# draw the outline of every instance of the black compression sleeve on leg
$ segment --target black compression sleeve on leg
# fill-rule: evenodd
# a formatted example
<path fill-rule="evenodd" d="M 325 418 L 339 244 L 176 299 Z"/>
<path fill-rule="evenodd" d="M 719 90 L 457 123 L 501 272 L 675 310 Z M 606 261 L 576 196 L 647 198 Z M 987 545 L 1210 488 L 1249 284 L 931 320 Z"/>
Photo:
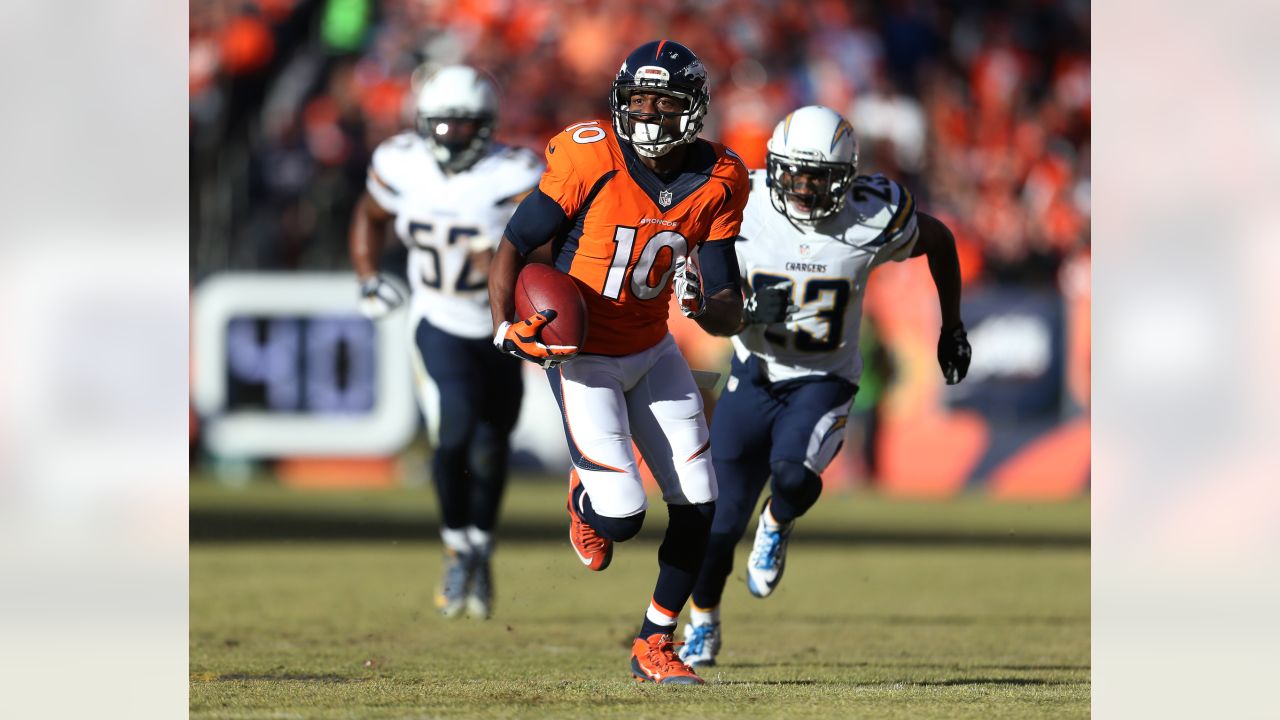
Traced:
<path fill-rule="evenodd" d="M 688 601 L 704 559 L 708 539 L 715 511 L 715 502 L 690 505 L 668 505 L 669 523 L 662 543 L 658 551 L 659 573 L 652 600 L 662 607 L 678 613 Z M 647 627 L 650 621 L 646 620 L 646 626 L 642 631 L 643 638 L 650 632 L 661 631 L 656 627 Z"/>

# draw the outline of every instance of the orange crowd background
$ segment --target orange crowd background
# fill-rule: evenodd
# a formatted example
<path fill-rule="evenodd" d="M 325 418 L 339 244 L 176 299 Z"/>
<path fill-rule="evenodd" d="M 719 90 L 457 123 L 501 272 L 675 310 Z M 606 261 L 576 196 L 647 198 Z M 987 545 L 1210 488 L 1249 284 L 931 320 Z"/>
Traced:
<path fill-rule="evenodd" d="M 1090 180 L 1090 11 L 1088 2 L 1037 0 L 976 3 L 906 0 L 873 3 L 835 0 L 284 0 L 192 0 L 190 9 L 191 267 L 193 281 L 224 270 L 347 270 L 346 227 L 374 146 L 409 125 L 408 105 L 422 66 L 467 62 L 491 72 L 501 87 L 500 140 L 537 149 L 567 124 L 606 116 L 605 93 L 627 51 L 653 38 L 672 37 L 698 52 L 710 74 L 712 101 L 704 135 L 728 144 L 753 167 L 763 166 L 765 141 L 778 120 L 800 104 L 823 103 L 848 116 L 861 139 L 861 172 L 883 172 L 914 189 L 921 209 L 944 220 L 957 236 L 966 294 L 989 287 L 1015 287 L 1058 295 L 1065 316 L 1065 387 L 1062 420 L 981 478 L 990 491 L 1006 496 L 1064 496 L 1085 490 L 1088 476 Z M 878 420 L 874 440 L 861 455 L 873 457 L 877 482 L 889 491 L 929 495 L 951 493 L 968 484 L 993 431 L 992 424 L 974 413 L 948 408 L 932 356 L 938 312 L 926 269 L 907 263 L 878 270 L 865 305 L 875 336 L 863 339 L 889 359 L 874 388 L 863 387 Z M 724 342 L 683 331 L 679 321 L 672 324 L 696 367 L 725 359 Z M 854 483 L 869 473 L 848 446 L 830 475 L 837 484 Z"/>

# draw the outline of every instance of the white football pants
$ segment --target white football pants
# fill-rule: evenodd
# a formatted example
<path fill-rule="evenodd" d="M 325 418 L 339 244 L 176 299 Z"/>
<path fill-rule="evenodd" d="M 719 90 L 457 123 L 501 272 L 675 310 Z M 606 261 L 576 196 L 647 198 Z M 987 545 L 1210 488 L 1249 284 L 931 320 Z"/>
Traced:
<path fill-rule="evenodd" d="M 582 355 L 548 373 L 561 408 L 571 457 L 596 513 L 609 517 L 629 517 L 647 509 L 647 500 L 631 444 L 633 440 L 656 479 L 668 504 L 708 503 L 717 497 L 717 486 L 709 446 L 709 435 L 701 398 L 689 368 L 670 334 L 663 340 L 645 351 L 621 357 Z"/>

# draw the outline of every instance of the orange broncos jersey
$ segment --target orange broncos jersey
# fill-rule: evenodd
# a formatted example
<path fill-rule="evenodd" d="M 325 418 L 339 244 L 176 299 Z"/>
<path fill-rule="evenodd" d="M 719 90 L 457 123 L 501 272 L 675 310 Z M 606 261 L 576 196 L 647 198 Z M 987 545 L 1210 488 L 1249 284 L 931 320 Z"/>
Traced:
<path fill-rule="evenodd" d="M 699 139 L 687 147 L 690 156 L 682 173 L 668 184 L 643 165 L 631 148 L 621 146 L 608 122 L 590 121 L 569 126 L 549 142 L 546 151 L 547 166 L 538 188 L 562 207 L 569 224 L 567 233 L 555 239 L 552 252 L 556 267 L 576 279 L 586 303 L 589 329 L 581 352 L 615 356 L 625 355 L 651 348 L 667 334 L 667 319 L 674 259 L 686 255 L 704 242 L 731 242 L 738 236 L 750 185 L 745 165 L 731 150 L 720 144 Z"/>

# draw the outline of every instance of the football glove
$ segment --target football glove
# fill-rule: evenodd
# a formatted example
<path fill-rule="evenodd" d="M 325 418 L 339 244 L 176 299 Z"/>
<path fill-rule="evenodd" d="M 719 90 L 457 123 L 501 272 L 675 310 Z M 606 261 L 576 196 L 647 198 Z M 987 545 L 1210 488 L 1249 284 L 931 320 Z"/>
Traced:
<path fill-rule="evenodd" d="M 944 327 L 939 339 L 937 349 L 937 356 L 942 371 L 948 385 L 958 384 L 966 375 L 970 364 L 972 352 L 963 323 L 949 329 Z"/>
<path fill-rule="evenodd" d="M 793 282 L 789 280 L 764 287 L 750 297 L 744 305 L 744 321 L 746 325 L 759 324 L 770 324 L 786 321 L 791 314 L 797 311 L 799 307 L 791 303 Z"/>
<path fill-rule="evenodd" d="M 690 256 L 677 259 L 675 266 L 675 277 L 674 288 L 676 297 L 682 312 L 687 318 L 699 318 L 706 310 L 706 302 L 702 291 L 701 280 L 696 261 L 696 256 Z"/>
<path fill-rule="evenodd" d="M 504 321 L 496 330 L 493 342 L 497 349 L 545 368 L 553 368 L 575 356 L 579 349 L 576 345 L 548 345 L 541 341 L 541 330 L 558 315 L 555 310 L 549 309 L 514 324 Z"/>
<path fill-rule="evenodd" d="M 400 291 L 392 284 L 380 275 L 375 275 L 363 281 L 360 286 L 360 292 L 359 311 L 367 318 L 376 320 L 384 317 L 403 304 L 405 300 Z"/>

